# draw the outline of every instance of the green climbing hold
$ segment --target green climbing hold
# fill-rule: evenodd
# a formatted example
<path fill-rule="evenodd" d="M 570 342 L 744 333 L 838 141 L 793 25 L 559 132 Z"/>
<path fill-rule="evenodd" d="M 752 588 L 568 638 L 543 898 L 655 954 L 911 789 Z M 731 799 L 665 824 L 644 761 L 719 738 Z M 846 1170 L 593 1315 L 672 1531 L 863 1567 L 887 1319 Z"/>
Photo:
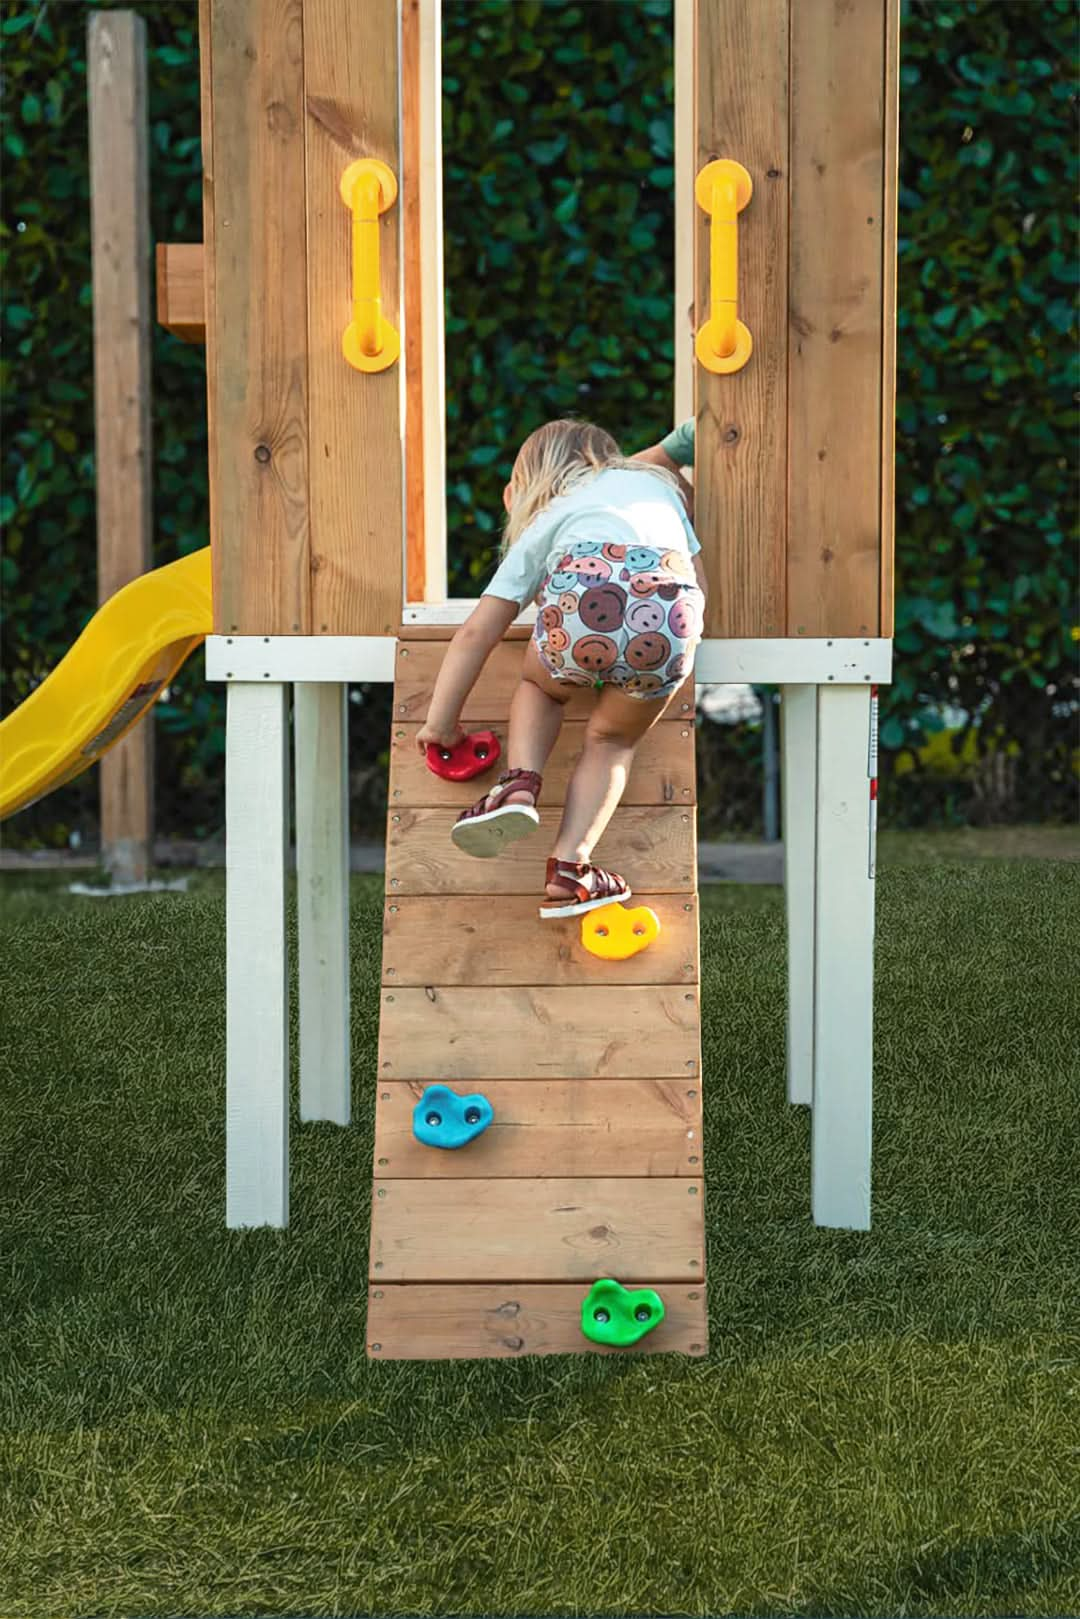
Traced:
<path fill-rule="evenodd" d="M 583 1334 L 591 1341 L 603 1345 L 625 1347 L 636 1343 L 663 1320 L 665 1313 L 664 1305 L 659 1295 L 651 1289 L 628 1290 L 613 1279 L 606 1278 L 595 1281 L 583 1303 L 581 1321 Z"/>

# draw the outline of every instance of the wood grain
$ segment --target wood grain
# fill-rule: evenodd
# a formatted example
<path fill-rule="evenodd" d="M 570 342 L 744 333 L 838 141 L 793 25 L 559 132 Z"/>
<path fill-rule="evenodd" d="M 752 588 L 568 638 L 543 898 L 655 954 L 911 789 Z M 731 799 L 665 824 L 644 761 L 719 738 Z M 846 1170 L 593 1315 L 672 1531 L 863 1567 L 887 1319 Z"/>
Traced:
<path fill-rule="evenodd" d="M 692 805 L 696 802 L 693 723 L 677 721 L 662 721 L 648 732 L 638 747 L 622 802 L 627 805 Z M 394 725 L 391 735 L 389 793 L 391 807 L 453 807 L 459 812 L 474 802 L 493 783 L 507 763 L 507 726 L 499 723 L 492 727 L 503 746 L 503 756 L 491 774 L 463 783 L 449 782 L 431 772 L 416 746 L 418 724 Z M 549 806 L 563 805 L 568 778 L 581 753 L 585 728 L 584 721 L 567 721 L 544 771 L 542 801 Z"/>
<path fill-rule="evenodd" d="M 403 356 L 405 368 L 405 449 L 406 601 L 425 601 L 426 558 L 424 480 L 424 404 L 423 345 L 424 317 L 421 260 L 421 213 L 420 0 L 401 0 L 402 163 L 400 196 L 402 213 L 404 318 L 403 323 Z"/>
<path fill-rule="evenodd" d="M 884 153 L 882 228 L 882 388 L 881 581 L 879 635 L 891 638 L 894 628 L 895 514 L 895 431 L 897 343 L 897 275 L 900 7 L 899 0 L 886 0 L 885 29 Z"/>
<path fill-rule="evenodd" d="M 425 1088 L 425 1082 L 383 1084 L 376 1107 L 375 1172 L 380 1179 L 530 1179 L 554 1177 L 701 1177 L 701 1106 L 699 1089 L 680 1080 L 587 1081 L 559 1079 L 542 1081 L 487 1081 L 482 1091 L 494 1109 L 494 1121 L 482 1135 L 464 1149 L 440 1151 L 416 1141 L 412 1128 L 413 1112 Z M 468 1084 L 457 1085 L 458 1094 L 469 1094 Z"/>
<path fill-rule="evenodd" d="M 371 1275 L 374 1281 L 465 1282 L 590 1282 L 602 1276 L 646 1275 L 658 1282 L 694 1282 L 703 1274 L 702 1181 L 681 1179 L 581 1179 L 533 1180 L 375 1181 L 372 1215 Z"/>
<path fill-rule="evenodd" d="M 663 1322 L 636 1345 L 622 1350 L 595 1345 L 583 1336 L 580 1324 L 581 1306 L 588 1289 L 583 1284 L 466 1285 L 377 1284 L 368 1292 L 367 1339 L 369 1357 L 382 1360 L 415 1359 L 517 1358 L 524 1355 L 567 1354 L 634 1355 L 664 1353 L 705 1354 L 708 1342 L 704 1285 L 660 1288 L 666 1314 Z M 640 1277 L 624 1280 L 630 1288 L 652 1285 Z"/>
<path fill-rule="evenodd" d="M 166 243 L 158 242 L 155 251 L 156 283 L 156 321 L 180 339 L 196 345 L 205 343 L 204 263 L 204 248 L 202 243 Z"/>
<path fill-rule="evenodd" d="M 788 404 L 788 634 L 795 636 L 877 635 L 880 623 L 881 553 L 882 286 L 885 41 L 882 0 L 820 0 L 791 6 L 791 152 L 790 285 L 791 331 Z"/>
<path fill-rule="evenodd" d="M 478 728 L 481 723 L 505 722 L 508 718 L 510 702 L 519 681 L 524 642 L 504 640 L 491 654 L 480 680 L 464 704 L 461 718 L 467 728 Z M 446 643 L 441 640 L 411 640 L 398 646 L 394 707 L 394 720 L 424 723 Z M 690 679 L 665 711 L 668 718 L 680 718 L 694 714 L 694 683 Z M 580 688 L 570 699 L 566 708 L 566 718 L 587 718 L 595 705 L 595 695 L 589 688 Z"/>
<path fill-rule="evenodd" d="M 91 185 L 94 383 L 98 598 L 102 603 L 150 567 L 152 526 L 150 264 L 145 21 L 131 12 L 100 12 L 89 17 L 87 51 Z M 153 723 L 134 728 L 100 763 L 101 850 L 106 868 L 119 882 L 144 881 L 149 870 L 153 833 Z"/>
<path fill-rule="evenodd" d="M 685 892 L 674 894 L 652 894 L 641 898 L 661 919 L 661 935 L 643 952 L 622 962 L 600 960 L 582 948 L 579 922 L 538 922 L 536 895 L 500 897 L 497 912 L 488 897 L 458 897 L 450 907 L 439 897 L 391 897 L 385 903 L 382 981 L 389 988 L 434 985 L 480 986 L 563 985 L 692 984 L 698 980 L 698 910 L 696 894 Z"/>
<path fill-rule="evenodd" d="M 303 8 L 308 266 L 307 289 L 310 395 L 311 633 L 335 635 L 393 635 L 401 617 L 404 532 L 402 439 L 403 363 L 373 375 L 356 371 L 342 357 L 342 336 L 352 317 L 351 217 L 339 193 L 342 171 L 358 156 L 374 156 L 386 162 L 401 182 L 401 154 L 398 121 L 398 20 L 396 0 L 306 0 Z M 399 200 L 380 220 L 380 262 L 384 317 L 396 327 L 401 323 L 399 289 L 401 208 Z"/>
<path fill-rule="evenodd" d="M 568 1079 L 685 1078 L 696 1086 L 700 1054 L 698 994 L 695 987 L 657 986 L 646 989 L 617 985 L 606 987 L 435 987 L 383 990 L 381 994 L 379 1079 L 464 1080 L 558 1078 Z"/>
<path fill-rule="evenodd" d="M 217 378 L 215 241 L 214 222 L 215 217 L 213 127 L 213 29 L 210 0 L 199 0 L 198 8 L 203 221 L 203 289 L 205 357 L 207 384 L 208 522 L 213 569 L 216 578 L 220 578 L 222 567 L 220 528 L 216 410 Z M 215 608 L 215 629 L 220 627 Z"/>
<path fill-rule="evenodd" d="M 212 148 L 205 198 L 213 222 L 203 221 L 207 260 L 207 327 L 211 446 L 210 458 L 215 631 L 253 634 L 310 632 L 308 488 L 308 355 L 305 233 L 300 227 L 304 194 L 303 33 L 301 0 L 216 0 L 201 14 L 209 20 L 208 68 L 212 100 L 203 128 Z"/>
<path fill-rule="evenodd" d="M 390 812 L 386 851 L 386 880 L 388 894 L 483 895 L 528 894 L 540 897 L 544 891 L 546 859 L 554 842 L 561 810 L 542 806 L 537 834 L 509 845 L 497 859 L 480 860 L 459 850 L 449 838 L 457 814 L 451 809 L 395 809 Z M 696 882 L 695 811 L 671 807 L 620 807 L 593 854 L 597 862 L 626 876 L 634 894 L 692 892 Z M 564 926 L 555 920 L 543 926 Z"/>
<path fill-rule="evenodd" d="M 788 0 L 754 0 L 752 5 L 732 5 L 729 0 L 697 0 L 697 170 L 718 156 L 736 159 L 748 169 L 754 186 L 751 202 L 738 216 L 738 314 L 752 333 L 754 352 L 744 368 L 730 375 L 716 375 L 696 364 L 695 522 L 710 587 L 706 612 L 706 636 L 767 637 L 785 634 L 787 339 Z M 707 318 L 709 299 L 709 217 L 695 205 L 697 326 Z M 808 25 L 816 27 L 820 6 L 804 6 Z"/>

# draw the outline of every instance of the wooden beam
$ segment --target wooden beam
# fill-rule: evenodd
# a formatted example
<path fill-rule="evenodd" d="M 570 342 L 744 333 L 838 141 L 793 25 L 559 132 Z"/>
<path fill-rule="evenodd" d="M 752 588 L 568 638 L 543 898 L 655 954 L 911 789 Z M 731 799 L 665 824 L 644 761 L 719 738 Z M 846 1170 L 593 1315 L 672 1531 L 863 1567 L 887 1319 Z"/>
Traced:
<path fill-rule="evenodd" d="M 371 374 L 354 369 L 342 355 L 342 336 L 352 317 L 352 220 L 339 192 L 342 173 L 353 160 L 367 156 L 386 162 L 400 186 L 398 0 L 306 0 L 303 7 L 304 107 L 299 135 L 306 149 L 306 175 L 289 199 L 292 215 L 300 217 L 306 195 L 308 356 L 311 452 L 308 464 L 312 556 L 311 629 L 313 634 L 394 636 L 402 617 L 404 536 L 403 435 L 404 367 L 400 358 L 387 369 Z M 400 329 L 401 203 L 399 198 L 381 217 L 378 229 L 383 316 Z M 287 239 L 282 212 L 274 224 L 283 245 Z"/>
<path fill-rule="evenodd" d="M 784 635 L 785 514 L 788 315 L 786 279 L 788 187 L 788 0 L 755 0 L 752 5 L 732 4 L 730 0 L 697 0 L 697 147 L 695 172 L 718 156 L 737 160 L 749 171 L 753 185 L 752 199 L 738 216 L 738 316 L 750 330 L 755 348 L 749 362 L 735 374 L 715 374 L 696 364 L 695 525 L 710 585 L 705 636 L 758 638 Z M 709 299 L 709 216 L 695 205 L 697 325 L 706 318 Z M 808 6 L 815 20 L 820 7 Z"/>
<path fill-rule="evenodd" d="M 133 13 L 103 11 L 89 17 L 87 56 L 91 198 L 96 468 L 99 602 L 103 602 L 150 567 L 152 506 L 150 379 L 150 269 L 145 22 Z M 104 864 L 118 882 L 144 881 L 149 867 L 153 834 L 153 725 L 133 729 L 102 761 L 100 780 L 101 843 Z"/>
<path fill-rule="evenodd" d="M 303 9 L 298 0 L 205 0 L 201 7 L 204 108 L 204 236 L 208 251 L 206 293 L 211 504 L 215 629 L 220 634 L 311 634 L 311 551 L 308 500 L 309 369 L 307 306 L 307 249 L 301 214 L 305 189 Z"/>
<path fill-rule="evenodd" d="M 183 341 L 195 344 L 204 344 L 206 340 L 204 289 L 204 248 L 202 243 L 157 243 L 156 248 L 156 316 L 159 323 Z"/>
<path fill-rule="evenodd" d="M 790 348 L 787 411 L 789 455 L 788 474 L 787 627 L 789 636 L 878 636 L 880 619 L 882 487 L 882 358 L 885 32 L 883 0 L 821 0 L 791 6 Z"/>
<path fill-rule="evenodd" d="M 897 346 L 897 268 L 900 11 L 900 0 L 886 0 L 885 37 L 884 138 L 884 202 L 882 212 L 882 259 L 883 265 L 882 322 L 882 472 L 880 636 L 892 637 L 894 625 L 895 481 L 895 414 Z"/>
<path fill-rule="evenodd" d="M 694 1287 L 661 1287 L 666 1313 L 664 1321 L 630 1349 L 603 1347 L 586 1340 L 581 1332 L 581 1306 L 587 1290 L 583 1284 L 431 1285 L 378 1283 L 370 1289 L 367 1317 L 368 1354 L 375 1359 L 427 1359 L 518 1358 L 525 1355 L 558 1354 L 631 1355 L 678 1352 L 699 1357 L 708 1349 L 704 1279 L 699 1279 Z M 633 1289 L 650 1284 L 639 1276 L 624 1276 L 625 1285 Z"/>

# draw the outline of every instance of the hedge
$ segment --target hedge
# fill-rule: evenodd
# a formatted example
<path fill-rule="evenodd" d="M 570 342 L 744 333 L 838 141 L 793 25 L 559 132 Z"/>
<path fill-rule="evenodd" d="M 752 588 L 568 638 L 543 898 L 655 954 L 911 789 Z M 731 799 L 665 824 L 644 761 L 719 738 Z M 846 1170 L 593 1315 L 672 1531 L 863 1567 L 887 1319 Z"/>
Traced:
<path fill-rule="evenodd" d="M 896 682 L 881 694 L 885 808 L 896 819 L 1065 816 L 1071 812 L 1076 563 L 1075 88 L 1078 18 L 1070 0 L 909 0 L 903 5 L 899 297 Z M 670 421 L 672 369 L 672 78 L 671 1 L 447 0 L 443 35 L 447 312 L 448 500 L 457 592 L 474 593 L 492 562 L 503 483 L 519 438 L 548 416 L 570 412 L 596 417 L 633 450 L 656 437 Z M 0 8 L 4 82 L 2 486 L 4 633 L 0 687 L 3 712 L 22 699 L 77 635 L 95 605 L 94 469 L 85 62 L 86 7 L 7 2 Z M 148 28 L 154 239 L 197 240 L 202 232 L 195 6 L 172 0 L 135 0 Z M 156 560 L 206 544 L 206 435 L 202 352 L 157 331 L 153 363 Z M 221 822 L 222 704 L 195 659 L 159 709 L 159 821 L 175 833 L 208 832 Z M 13 837 L 62 842 L 73 825 L 93 831 L 94 779 L 57 793 L 11 825 Z M 386 695 L 358 693 L 357 746 L 368 818 L 377 818 L 382 781 L 369 737 L 382 733 Z M 944 791 L 938 769 L 908 769 L 890 797 L 890 762 L 902 751 L 909 767 L 931 734 L 952 727 L 958 772 Z M 752 780 L 758 745 L 753 735 L 733 751 Z"/>

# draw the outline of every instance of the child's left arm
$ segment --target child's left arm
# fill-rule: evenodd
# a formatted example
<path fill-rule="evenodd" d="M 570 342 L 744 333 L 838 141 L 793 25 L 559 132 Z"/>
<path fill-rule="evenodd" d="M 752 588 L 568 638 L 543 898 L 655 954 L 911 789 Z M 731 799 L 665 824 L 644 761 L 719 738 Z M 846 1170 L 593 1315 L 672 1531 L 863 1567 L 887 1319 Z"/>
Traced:
<path fill-rule="evenodd" d="M 422 752 L 432 743 L 447 748 L 454 746 L 464 735 L 459 715 L 490 654 L 520 611 L 519 604 L 484 594 L 468 618 L 451 640 L 439 671 L 427 717 L 417 736 L 418 749 Z"/>

